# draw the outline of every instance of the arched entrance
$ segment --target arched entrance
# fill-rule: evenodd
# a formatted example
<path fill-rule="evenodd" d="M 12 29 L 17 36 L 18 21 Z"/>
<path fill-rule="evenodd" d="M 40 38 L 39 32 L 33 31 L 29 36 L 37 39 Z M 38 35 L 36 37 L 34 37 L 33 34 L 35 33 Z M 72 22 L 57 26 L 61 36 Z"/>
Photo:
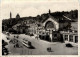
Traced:
<path fill-rule="evenodd" d="M 48 30 L 48 34 L 52 42 L 53 35 L 52 32 L 54 31 L 58 31 L 59 27 L 59 23 L 53 18 L 48 18 L 43 24 L 43 25 L 46 30 L 47 32 Z"/>
<path fill-rule="evenodd" d="M 47 30 L 55 30 L 56 28 L 54 23 L 50 21 L 48 21 L 47 23 L 46 21 L 45 28 Z"/>
<path fill-rule="evenodd" d="M 58 31 L 59 27 L 59 23 L 55 20 L 51 18 L 48 18 L 43 24 L 43 25 L 45 28 L 46 29 L 51 29 L 57 31 Z"/>

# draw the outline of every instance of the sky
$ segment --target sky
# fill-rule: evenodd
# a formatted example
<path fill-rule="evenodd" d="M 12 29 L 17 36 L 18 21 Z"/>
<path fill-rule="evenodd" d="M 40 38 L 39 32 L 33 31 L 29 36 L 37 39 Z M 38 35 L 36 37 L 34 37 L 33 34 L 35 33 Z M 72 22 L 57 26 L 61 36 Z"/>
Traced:
<path fill-rule="evenodd" d="M 15 18 L 18 12 L 21 18 L 22 17 L 34 16 L 32 17 L 43 14 L 44 13 L 48 13 L 48 12 L 50 8 L 51 12 L 60 11 L 69 11 L 73 10 L 78 9 L 78 3 L 75 1 L 69 1 L 71 2 L 65 1 L 64 2 L 60 1 L 56 2 L 58 1 L 39 1 L 33 2 L 35 1 L 30 1 L 22 0 L 24 1 L 20 0 L 19 1 L 13 0 L 4 0 L 0 2 L 1 3 L 0 7 L 1 11 L 1 17 L 0 15 L 1 19 L 6 19 L 10 18 L 10 11 L 12 14 L 12 18 Z"/>

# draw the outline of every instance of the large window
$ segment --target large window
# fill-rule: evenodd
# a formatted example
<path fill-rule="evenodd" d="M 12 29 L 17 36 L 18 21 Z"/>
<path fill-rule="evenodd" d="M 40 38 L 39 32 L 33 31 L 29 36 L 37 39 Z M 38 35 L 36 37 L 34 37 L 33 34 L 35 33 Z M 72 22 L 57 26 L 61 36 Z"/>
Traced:
<path fill-rule="evenodd" d="M 54 22 L 48 21 L 45 25 L 45 29 L 48 29 L 46 30 L 51 29 L 55 29 L 55 24 L 52 23 Z"/>
<path fill-rule="evenodd" d="M 68 40 L 68 35 L 65 35 L 65 40 L 69 41 Z"/>
<path fill-rule="evenodd" d="M 69 41 L 72 42 L 73 42 L 73 35 L 70 35 L 69 37 Z"/>

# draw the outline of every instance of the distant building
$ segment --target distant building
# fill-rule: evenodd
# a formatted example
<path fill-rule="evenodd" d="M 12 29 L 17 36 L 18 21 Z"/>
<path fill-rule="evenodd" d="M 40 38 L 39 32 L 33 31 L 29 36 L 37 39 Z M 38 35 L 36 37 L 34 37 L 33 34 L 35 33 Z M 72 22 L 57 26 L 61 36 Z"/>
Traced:
<path fill-rule="evenodd" d="M 29 26 L 27 26 L 23 25 L 25 26 L 21 25 L 16 27 L 18 28 L 17 29 L 18 33 L 22 33 L 20 34 L 24 33 L 28 33 L 28 30 Z"/>
<path fill-rule="evenodd" d="M 18 13 L 16 16 L 16 19 L 20 19 L 20 15 Z"/>
<path fill-rule="evenodd" d="M 49 13 L 45 14 L 40 15 L 42 16 L 38 15 L 37 17 L 33 17 L 29 16 L 30 17 L 20 17 L 19 13 L 18 15 L 17 13 L 16 18 L 13 18 L 12 17 L 12 15 L 10 12 L 10 18 L 12 18 L 13 19 L 8 20 L 10 21 L 9 22 L 13 29 L 17 31 L 19 33 L 26 33 L 37 34 L 37 36 L 43 35 L 43 38 L 46 40 L 50 40 L 49 39 L 53 42 L 54 41 L 62 41 L 62 40 L 66 41 L 66 38 L 68 42 L 71 41 L 77 43 L 78 41 L 78 34 L 76 32 L 72 33 L 74 32 L 64 32 L 70 30 L 75 31 L 75 28 L 73 27 L 72 26 L 72 19 L 71 19 L 64 15 L 62 15 L 59 13 L 54 13 L 56 14 L 51 13 L 51 10 L 49 10 Z M 48 35 L 50 37 L 46 37 L 44 38 L 45 35 Z M 4 25 L 3 28 L 5 29 Z M 17 21 L 18 22 L 15 21 L 16 19 Z"/>
<path fill-rule="evenodd" d="M 72 42 L 71 41 L 75 43 L 79 42 L 78 41 L 78 35 L 75 31 L 74 33 L 72 32 L 66 32 L 65 34 L 65 31 L 72 30 L 71 27 L 74 27 L 70 25 L 72 25 L 72 20 L 69 18 L 63 15 L 64 16 L 60 16 L 57 18 L 53 16 L 55 15 L 52 15 L 50 10 L 49 9 L 48 18 L 43 22 L 43 26 L 41 27 L 44 27 L 44 34 L 46 34 L 47 33 L 50 37 L 51 41 L 64 41 L 65 42 L 67 40 L 63 40 L 67 38 L 63 35 L 67 35 L 68 37 L 68 42 Z M 43 31 L 41 28 L 39 31 L 40 35 Z M 61 33 L 61 31 L 64 31 L 64 33 Z M 45 18 L 45 17 L 44 16 L 44 18 Z M 73 31 L 74 31 L 74 30 L 73 29 Z M 42 33 L 42 35 L 43 35 L 43 34 Z M 72 37 L 72 38 L 71 39 L 71 37 Z"/>
<path fill-rule="evenodd" d="M 48 19 L 43 22 L 43 26 L 46 28 L 44 29 L 56 31 L 65 29 L 66 27 L 68 30 L 68 27 L 66 26 L 70 25 L 71 21 L 72 20 L 69 20 L 63 16 L 61 19 L 57 18 L 59 19 L 53 18 L 55 17 L 50 14 L 48 14 L 49 16 L 49 18 L 46 18 Z"/>
<path fill-rule="evenodd" d="M 23 34 L 24 33 L 28 33 L 28 31 L 29 33 L 28 28 L 31 27 L 25 24 L 17 24 L 12 27 L 12 28 L 17 31 L 17 33 Z"/>

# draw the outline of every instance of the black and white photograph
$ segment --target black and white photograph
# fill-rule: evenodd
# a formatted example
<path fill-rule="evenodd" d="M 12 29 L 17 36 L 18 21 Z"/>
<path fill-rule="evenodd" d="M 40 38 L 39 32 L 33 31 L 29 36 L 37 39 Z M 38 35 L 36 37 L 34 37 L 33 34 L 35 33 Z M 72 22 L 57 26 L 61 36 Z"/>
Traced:
<path fill-rule="evenodd" d="M 68 2 L 70 1 L 61 1 L 63 2 L 57 1 L 58 2 L 52 1 L 53 2 L 47 1 L 34 1 L 36 2 L 24 0 L 22 1 L 16 1 L 12 0 L 12 1 L 7 0 L 3 0 L 2 2 L 1 0 L 1 11 L 2 27 L 2 33 L 1 31 L 2 40 L 1 38 L 2 44 L 2 56 L 15 55 L 78 55 L 78 5 L 77 1 L 73 1 L 75 0 Z"/>

